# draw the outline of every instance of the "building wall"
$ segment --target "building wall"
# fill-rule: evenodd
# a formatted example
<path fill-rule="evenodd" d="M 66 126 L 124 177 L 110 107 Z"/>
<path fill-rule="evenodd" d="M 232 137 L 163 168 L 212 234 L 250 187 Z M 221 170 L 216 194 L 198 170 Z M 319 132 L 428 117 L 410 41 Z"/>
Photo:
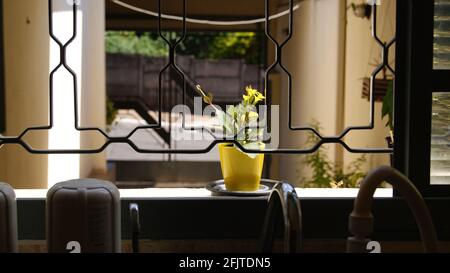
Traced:
<path fill-rule="evenodd" d="M 369 102 L 361 97 L 362 87 L 362 78 L 368 76 L 374 68 L 373 64 L 381 62 L 380 52 L 371 35 L 371 20 L 356 17 L 351 9 L 347 9 L 351 3 L 360 4 L 358 0 L 322 0 L 320 1 L 305 1 L 298 10 L 294 12 L 294 32 L 292 38 L 283 50 L 283 62 L 292 75 L 293 106 L 292 113 L 293 125 L 306 125 L 315 120 L 319 121 L 322 128 L 322 135 L 329 136 L 338 135 L 348 126 L 367 125 L 369 121 Z M 390 134 L 381 118 L 381 103 L 377 102 L 375 108 L 375 128 L 371 130 L 350 132 L 345 139 L 350 147 L 387 147 L 385 137 Z M 287 127 L 287 79 L 279 69 L 281 81 L 279 94 L 281 107 L 280 122 L 282 147 L 293 148 L 305 147 L 305 134 L 289 131 Z M 276 179 L 284 179 L 296 183 L 302 183 L 301 178 L 309 175 L 310 170 L 305 165 L 301 156 L 276 156 L 274 162 L 280 166 L 278 174 L 274 171 Z M 384 41 L 390 40 L 395 32 L 395 0 L 385 0 L 378 9 L 377 27 L 380 38 Z M 362 154 L 350 154 L 339 145 L 325 145 L 329 159 L 336 165 L 347 167 Z M 385 154 L 367 154 L 363 168 L 367 170 L 380 165 L 389 164 L 389 157 Z M 277 20 L 277 38 L 280 42 L 286 34 L 287 17 Z M 390 52 L 390 64 L 394 66 L 394 46 Z"/>
<path fill-rule="evenodd" d="M 292 75 L 292 126 L 308 126 L 314 121 L 318 121 L 323 129 L 321 133 L 326 136 L 333 136 L 340 130 L 338 121 L 339 114 L 342 110 L 337 103 L 342 95 L 342 82 L 341 78 L 342 64 L 342 50 L 341 46 L 343 30 L 341 11 L 343 7 L 343 1 L 327 0 L 320 1 L 305 1 L 294 14 L 293 36 L 283 50 L 283 61 L 287 69 Z M 280 94 L 280 113 L 281 145 L 286 148 L 305 148 L 306 132 L 291 132 L 287 126 L 288 122 L 287 109 L 287 78 L 281 73 L 283 79 Z M 293 182 L 298 182 L 300 176 L 305 176 L 308 172 L 299 156 L 282 156 L 281 161 L 280 178 Z M 278 40 L 281 41 L 286 34 L 287 18 L 285 17 L 277 23 L 278 29 Z M 336 146 L 328 144 L 328 154 L 330 159 L 334 161 L 336 156 Z"/>
<path fill-rule="evenodd" d="M 29 126 L 44 125 L 48 123 L 48 103 L 49 73 L 59 61 L 59 49 L 54 42 L 50 42 L 48 31 L 48 0 L 17 0 L 13 1 L 4 1 L 4 18 L 6 113 L 7 124 L 6 135 L 16 135 Z M 82 1 L 79 10 L 78 37 L 68 48 L 68 64 L 77 72 L 79 92 L 79 125 L 85 127 L 90 126 L 105 127 L 105 70 L 104 47 L 104 1 Z M 16 188 L 45 188 L 63 180 L 92 176 L 94 172 L 104 172 L 106 165 L 104 153 L 89 156 L 71 155 L 32 155 L 15 145 L 6 145 L 0 149 L 0 180 L 7 182 Z M 55 74 L 54 89 L 54 128 L 50 131 L 31 131 L 24 139 L 35 148 L 44 149 L 48 147 L 55 149 L 73 149 L 99 147 L 103 144 L 102 139 L 98 134 L 80 134 L 74 129 L 73 116 L 73 98 L 72 79 L 65 69 L 61 69 Z M 54 33 L 63 43 L 71 36 L 72 26 L 71 8 L 65 0 L 53 0 L 54 18 Z"/>
<path fill-rule="evenodd" d="M 368 104 L 361 96 L 361 78 L 369 75 L 371 68 L 369 63 L 376 60 L 379 53 L 370 35 L 370 21 L 354 17 L 352 9 L 345 10 L 352 0 L 304 1 L 299 10 L 294 13 L 294 35 L 283 51 L 283 62 L 292 75 L 293 106 L 293 125 L 307 125 L 314 119 L 320 121 L 325 136 L 339 134 L 345 126 L 368 124 Z M 51 49 L 48 37 L 47 0 L 18 0 L 4 2 L 7 134 L 12 136 L 28 126 L 47 124 L 49 62 Z M 104 1 L 81 1 L 82 25 L 83 32 L 79 36 L 81 46 L 78 50 L 82 57 L 77 60 L 68 59 L 79 72 L 80 94 L 80 126 L 104 126 L 104 114 L 105 88 L 103 35 L 104 27 Z M 0 149 L 0 178 L 19 188 L 44 187 L 64 179 L 90 176 L 94 172 L 105 172 L 104 155 L 58 155 L 45 156 L 30 155 L 20 147 L 8 146 Z M 280 120 L 281 146 L 287 148 L 304 147 L 305 134 L 287 130 L 287 87 L 286 76 L 278 69 L 280 85 L 277 95 L 282 110 Z M 388 133 L 380 119 L 381 104 L 377 103 L 375 116 L 376 130 L 348 134 L 346 141 L 353 147 L 385 146 L 384 138 Z M 280 156 L 278 178 L 294 182 L 307 172 L 296 156 Z M 382 39 L 388 39 L 393 33 L 395 25 L 395 0 L 385 0 L 380 10 L 379 31 Z M 102 137 L 95 133 L 80 134 L 76 132 L 69 136 L 74 137 L 71 148 L 97 148 L 103 143 Z M 47 143 L 51 146 L 55 144 L 52 134 L 32 132 L 26 139 L 35 147 L 46 148 Z M 335 145 L 328 145 L 329 157 L 338 164 L 343 161 L 347 164 L 358 156 L 343 152 Z M 284 37 L 288 18 L 284 17 L 273 24 L 279 41 Z M 387 156 L 369 155 L 367 168 L 387 162 Z M 55 0 L 55 11 L 62 9 L 69 10 L 65 0 Z M 67 159 L 74 164 L 60 164 Z M 65 140 L 64 134 L 55 138 Z M 76 56 L 71 51 L 70 58 Z"/>
<path fill-rule="evenodd" d="M 362 78 L 369 77 L 372 72 L 375 68 L 374 64 L 381 63 L 381 50 L 375 42 L 371 35 L 371 21 L 367 19 L 359 18 L 354 15 L 352 10 L 348 8 L 347 12 L 345 65 L 345 107 L 344 122 L 345 126 L 356 125 L 367 125 L 369 122 L 369 102 L 365 99 L 361 98 L 362 86 Z M 375 125 L 375 129 L 368 131 L 354 132 L 350 132 L 345 140 L 352 147 L 387 147 L 385 137 L 389 136 L 389 131 L 385 126 L 386 120 L 381 121 L 381 102 L 376 102 L 374 115 Z M 384 0 L 378 10 L 377 31 L 382 41 L 389 41 L 395 34 L 395 14 L 396 0 Z M 367 163 L 365 167 L 368 169 L 381 165 L 389 164 L 389 156 L 384 154 L 367 154 Z M 357 154 L 344 153 L 344 161 L 347 165 L 361 155 Z M 395 45 L 391 47 L 389 62 L 394 68 L 395 53 Z M 348 6 L 352 3 L 358 4 L 360 1 L 352 0 L 347 0 Z"/>
<path fill-rule="evenodd" d="M 48 124 L 48 78 L 49 56 L 48 24 L 47 15 L 47 1 L 25 0 L 15 0 L 13 1 L 3 1 L 4 8 L 3 12 L 4 34 L 6 117 L 6 130 L 5 135 L 12 136 L 19 135 L 26 127 Z M 18 145 L 6 145 L 0 149 L 0 180 L 7 182 L 18 188 L 41 188 L 47 186 L 47 155 L 31 155 Z M 47 146 L 47 133 L 43 133 L 32 133 L 27 135 L 26 140 L 35 147 L 40 148 Z"/>
<path fill-rule="evenodd" d="M 82 84 L 83 92 L 81 103 L 80 119 L 83 126 L 105 128 L 106 124 L 106 112 L 105 105 L 106 97 L 105 54 L 104 41 L 105 21 L 102 19 L 105 18 L 105 5 L 104 0 L 98 1 L 84 1 L 83 5 L 84 23 L 83 28 L 84 34 L 82 71 L 84 80 Z M 106 172 L 106 152 L 92 155 L 81 155 L 80 160 L 80 177 L 86 177 L 92 175 L 94 172 L 96 176 L 103 176 Z M 81 134 L 81 147 L 93 148 L 97 148 L 103 145 L 105 139 L 98 133 Z"/>

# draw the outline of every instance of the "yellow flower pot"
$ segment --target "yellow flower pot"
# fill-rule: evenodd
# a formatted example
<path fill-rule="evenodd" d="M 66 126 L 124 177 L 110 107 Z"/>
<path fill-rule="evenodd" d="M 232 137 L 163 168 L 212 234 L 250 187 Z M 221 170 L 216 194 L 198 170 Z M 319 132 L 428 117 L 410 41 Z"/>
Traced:
<path fill-rule="evenodd" d="M 258 154 L 253 158 L 236 148 L 231 144 L 223 143 L 219 145 L 219 150 L 222 173 L 225 182 L 225 186 L 228 191 L 255 191 L 259 189 L 264 159 L 264 154 Z"/>

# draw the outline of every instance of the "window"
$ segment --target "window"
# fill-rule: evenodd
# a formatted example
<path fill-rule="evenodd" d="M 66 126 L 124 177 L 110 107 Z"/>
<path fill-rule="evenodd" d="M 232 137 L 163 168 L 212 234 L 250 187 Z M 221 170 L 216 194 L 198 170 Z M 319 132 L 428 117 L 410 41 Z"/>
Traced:
<path fill-rule="evenodd" d="M 446 92 L 433 92 L 432 99 L 431 143 L 430 184 L 450 184 L 450 97 L 450 93 Z M 433 69 L 438 70 L 450 70 L 450 1 L 436 0 L 434 4 L 434 35 L 433 58 Z"/>
<path fill-rule="evenodd" d="M 297 16 L 306 20 L 305 24 L 296 23 L 294 34 L 305 31 L 307 38 L 295 35 L 282 51 L 288 67 L 295 69 L 302 78 L 296 80 L 293 75 L 293 87 L 298 93 L 293 95 L 294 109 L 299 116 L 306 116 L 305 120 L 292 119 L 294 125 L 306 125 L 314 116 L 304 115 L 307 109 L 331 118 L 325 125 L 325 134 L 330 135 L 342 132 L 345 122 L 349 121 L 349 125 L 367 125 L 367 119 L 361 117 L 361 123 L 355 124 L 351 122 L 366 114 L 371 106 L 361 96 L 362 83 L 355 80 L 351 82 L 352 90 L 347 92 L 348 85 L 343 83 L 343 74 L 350 75 L 346 69 L 351 67 L 358 72 L 367 70 L 372 56 L 357 57 L 355 52 L 364 53 L 370 50 L 370 20 L 353 15 L 353 10 L 345 8 L 344 1 L 305 1 L 306 5 L 317 5 L 306 10 L 315 12 L 313 17 Z M 415 1 L 416 6 L 412 7 L 410 1 L 399 1 L 397 12 L 398 43 L 396 45 L 396 67 L 400 77 L 396 78 L 395 87 L 395 118 L 395 152 L 394 164 L 411 178 L 426 196 L 442 195 L 448 197 L 445 185 L 435 185 L 430 178 L 430 150 L 431 136 L 442 136 L 442 127 L 438 128 L 441 119 L 437 119 L 432 123 L 433 110 L 440 115 L 446 115 L 445 111 L 439 111 L 445 106 L 446 90 L 450 90 L 448 72 L 445 65 L 440 65 L 441 59 L 435 59 L 436 70 L 432 70 L 433 56 L 433 40 L 437 46 L 443 42 L 433 39 L 433 17 L 434 5 L 428 1 Z M 135 198 L 149 206 L 150 210 L 158 215 L 163 212 L 184 213 L 181 223 L 189 228 L 184 229 L 173 223 L 169 226 L 166 222 L 154 224 L 161 237 L 175 235 L 184 238 L 179 232 L 185 232 L 194 238 L 200 234 L 208 234 L 213 238 L 216 234 L 235 236 L 239 231 L 233 230 L 227 231 L 224 224 L 218 230 L 214 229 L 228 220 L 232 221 L 231 214 L 222 214 L 217 211 L 238 211 L 243 218 L 252 223 L 249 227 L 257 226 L 258 222 L 249 217 L 245 218 L 247 210 L 254 209 L 261 212 L 265 205 L 263 199 L 243 199 L 236 201 L 230 210 L 228 200 L 217 198 L 183 198 L 185 195 L 175 196 L 175 200 L 163 197 L 159 200 L 151 200 L 127 195 L 124 204 L 128 204 L 129 199 Z M 344 238 L 347 234 L 346 217 L 352 206 L 352 198 L 358 190 L 353 190 L 344 198 L 306 198 L 304 202 L 305 216 L 305 232 L 309 238 Z M 388 212 L 389 221 L 377 222 L 376 231 L 383 235 L 399 222 L 403 223 L 408 231 L 414 232 L 413 225 L 409 225 L 410 219 L 403 217 L 405 211 L 402 200 L 396 197 L 374 201 L 375 211 L 384 213 Z M 84 69 L 83 82 L 89 80 L 93 82 L 103 77 L 91 75 L 88 71 L 101 71 L 102 67 L 90 65 L 101 63 L 104 51 L 92 51 L 92 46 L 84 49 L 92 54 L 90 58 L 83 60 Z M 89 13 L 92 9 L 87 8 L 83 14 L 85 24 L 98 29 L 83 37 L 84 41 L 103 44 L 103 36 L 96 34 L 104 32 L 103 24 L 94 24 L 92 20 L 100 18 L 96 13 Z M 142 17 L 128 14 L 122 18 L 130 19 L 129 29 L 137 28 L 142 33 L 154 31 L 156 19 L 150 20 L 153 30 Z M 381 143 L 370 142 L 376 147 L 388 147 L 383 138 L 389 133 L 381 120 L 380 113 L 374 113 L 381 138 L 377 138 Z M 46 17 L 42 16 L 47 11 L 32 1 L 37 8 L 31 8 L 26 12 L 35 11 L 42 20 L 41 37 L 48 34 Z M 279 165 L 279 174 L 284 176 L 288 172 L 295 172 L 293 161 L 274 161 L 273 166 Z M 272 75 L 271 80 L 279 85 L 279 90 L 287 90 L 288 82 L 286 73 L 277 73 L 282 75 Z M 91 110 L 83 111 L 85 123 L 92 114 L 101 112 L 93 101 L 85 98 L 84 105 L 90 104 Z M 304 143 L 301 137 L 287 138 L 285 132 L 281 132 L 285 144 L 295 148 Z M 111 29 L 119 29 L 120 16 L 107 13 L 107 25 Z M 347 46 L 354 46 L 359 50 L 345 51 L 343 36 L 349 37 L 357 33 L 361 34 L 349 42 Z M 273 28 L 283 37 L 288 33 L 284 26 L 288 24 L 286 17 L 282 23 Z M 287 104 L 280 92 L 274 92 L 274 101 L 278 100 L 283 109 L 287 109 Z M 352 30 L 345 34 L 344 12 L 354 24 Z M 101 12 L 104 8 L 100 2 L 83 0 L 82 5 L 92 5 Z M 344 158 L 342 150 L 336 149 L 330 153 L 333 161 Z M 353 138 L 361 145 L 366 145 L 369 140 L 365 135 Z M 344 67 L 344 54 L 348 60 L 361 61 L 356 67 L 349 64 Z M 275 51 L 273 44 L 268 44 L 267 54 L 280 54 L 281 50 Z M 29 49 L 23 52 L 35 57 L 38 51 Z M 304 29 L 307 23 L 321 27 L 318 29 Z M 244 235 L 253 236 L 257 228 L 253 229 L 249 228 Z M 213 224 L 203 215 L 213 215 L 215 220 Z M 39 88 L 44 93 L 38 95 L 45 98 L 48 92 L 46 88 Z M 393 12 L 394 1 L 382 1 L 391 5 L 389 10 Z M 196 165 L 186 166 L 192 172 L 197 172 Z M 102 88 L 101 84 L 85 90 L 98 90 Z M 282 124 L 286 126 L 288 118 L 285 111 Z M 317 211 L 322 212 L 322 218 L 314 217 Z M 22 209 L 31 209 L 25 206 L 31 204 L 24 201 Z M 219 5 L 227 6 L 227 1 L 218 1 Z M 204 13 L 202 16 L 217 15 L 217 6 L 216 13 Z M 48 82 L 47 74 L 45 70 L 44 77 L 38 77 Z M 249 15 L 253 18 L 262 14 L 257 12 Z M 258 32 L 256 28 L 239 31 Z M 231 10 L 230 14 L 243 11 L 239 10 Z M 391 36 L 383 37 L 383 41 L 388 41 Z M 275 72 L 284 72 L 279 66 Z M 359 100 L 360 104 L 351 104 L 355 100 Z M 106 5 L 116 5 L 109 0 Z M 250 5 L 249 11 L 255 11 L 254 7 Z M 144 1 L 153 5 L 155 1 Z M 433 91 L 436 100 L 433 105 Z M 31 206 L 37 210 L 43 207 Z M 379 109 L 381 105 L 377 103 L 375 107 Z M 147 171 L 157 172 L 157 168 Z M 115 17 L 114 23 L 108 20 Z M 331 75 L 332 81 L 325 78 Z M 87 161 L 83 161 L 82 167 L 86 165 Z M 131 77 L 133 73 L 123 75 Z M 403 215 L 397 219 L 394 215 Z M 133 169 L 126 170 L 133 174 Z M 343 118 L 346 112 L 348 119 Z M 41 62 L 33 62 L 30 66 Z M 440 216 L 440 208 L 436 213 Z M 330 230 L 334 225 L 338 228 Z M 148 8 L 154 10 L 154 5 Z M 102 96 L 98 101 L 104 101 Z M 373 50 L 380 50 L 379 46 Z M 212 228 L 208 224 L 217 226 Z M 96 94 L 87 92 L 83 94 Z M 104 115 L 99 119 L 103 121 Z M 376 59 L 377 64 L 381 59 Z M 88 176 L 89 172 L 82 175 Z M 294 44 L 300 41 L 304 43 Z M 82 159 L 88 158 L 83 155 Z"/>
<path fill-rule="evenodd" d="M 396 144 L 396 167 L 407 174 L 425 196 L 449 196 L 448 177 L 449 163 L 448 141 L 449 123 L 449 96 L 450 84 L 448 80 L 450 74 L 449 65 L 448 41 L 450 27 L 448 19 L 449 14 L 449 1 L 436 0 L 432 1 L 415 2 L 413 7 L 407 4 L 399 3 L 401 10 L 398 25 L 398 47 L 409 49 L 405 52 L 401 52 L 398 58 L 399 62 L 397 69 L 400 73 L 395 90 L 401 90 L 396 98 L 396 118 L 406 121 L 399 124 L 397 135 L 399 138 Z M 424 158 L 430 159 L 424 162 Z"/>
<path fill-rule="evenodd" d="M 431 154 L 430 177 L 430 184 L 450 184 L 450 93 L 442 92 L 433 92 L 431 139 Z"/>
<path fill-rule="evenodd" d="M 266 55 L 264 32 L 244 31 L 237 32 L 227 31 L 196 31 L 189 33 L 176 49 L 178 67 L 184 71 L 184 82 L 177 71 L 171 70 L 162 73 L 162 119 L 165 125 L 162 130 L 144 130 L 137 132 L 133 139 L 139 147 L 168 149 L 183 148 L 190 149 L 203 148 L 210 144 L 211 139 L 199 139 L 195 142 L 177 141 L 172 128 L 179 125 L 179 118 L 171 112 L 174 107 L 182 103 L 183 84 L 186 84 L 186 104 L 192 114 L 186 117 L 189 127 L 194 126 L 189 124 L 191 119 L 210 123 L 214 119 L 198 115 L 194 98 L 199 96 L 194 85 L 199 84 L 206 90 L 212 94 L 214 103 L 225 109 L 226 105 L 234 105 L 241 101 L 243 90 L 249 85 L 259 90 L 263 89 L 263 78 Z M 169 48 L 156 31 L 138 31 L 114 30 L 106 32 L 105 40 L 106 46 L 106 66 L 107 96 L 113 108 L 114 117 L 108 121 L 110 135 L 116 137 L 126 135 L 139 124 L 157 124 L 159 107 L 158 96 L 159 88 L 158 81 L 159 73 L 168 62 Z M 140 154 L 125 145 L 113 145 L 107 147 L 107 161 L 116 168 L 116 185 L 122 187 L 204 187 L 205 183 L 221 178 L 218 152 L 216 146 L 211 152 L 204 154 Z M 163 35 L 172 39 L 179 39 L 180 33 L 175 31 L 165 31 Z M 200 105 L 202 109 L 206 106 Z"/>
<path fill-rule="evenodd" d="M 6 115 L 5 104 L 5 97 L 4 70 L 4 54 L 3 33 L 3 0 L 0 0 L 0 134 L 4 132 L 6 128 L 6 123 L 5 125 L 6 120 L 5 113 Z"/>
<path fill-rule="evenodd" d="M 381 101 L 374 103 L 374 125 L 372 129 L 367 124 L 370 117 L 371 103 L 360 96 L 363 83 L 361 78 L 369 79 L 378 64 L 382 62 L 381 54 L 383 50 L 370 35 L 371 20 L 358 17 L 354 11 L 343 6 L 344 1 L 330 1 L 325 4 L 313 3 L 300 3 L 294 14 L 293 38 L 277 54 L 292 77 L 292 127 L 315 125 L 323 136 L 332 136 L 341 134 L 347 126 L 359 125 L 366 126 L 366 130 L 354 130 L 344 139 L 351 147 L 388 149 L 385 138 L 389 135 L 389 129 L 384 126 L 386 121 L 381 119 Z M 317 159 L 328 166 L 326 172 L 330 179 L 323 180 L 312 177 L 310 169 L 315 163 L 304 156 L 267 155 L 272 166 L 266 166 L 267 174 L 273 178 L 286 180 L 299 186 L 324 187 L 336 186 L 341 187 L 356 187 L 367 170 L 376 166 L 390 163 L 388 154 L 351 154 L 338 145 L 328 144 L 319 150 L 324 156 Z M 186 40 L 176 50 L 176 55 L 182 55 L 190 50 L 208 55 L 207 51 L 216 36 L 244 33 L 252 33 L 258 36 L 257 55 L 256 59 L 265 70 L 276 60 L 274 43 L 261 32 L 265 25 L 224 27 L 210 26 L 202 26 L 210 31 L 197 31 L 197 25 L 191 24 L 188 29 Z M 310 134 L 304 131 L 289 130 L 287 112 L 288 108 L 287 101 L 289 84 L 287 74 L 281 66 L 277 65 L 267 75 L 272 90 L 273 104 L 280 105 L 280 146 L 275 148 L 298 149 L 307 149 L 313 146 L 319 139 L 308 141 Z M 125 158 L 124 146 L 113 144 L 109 149 L 110 160 L 116 164 L 119 179 L 140 180 L 145 179 L 153 181 L 158 179 L 145 157 L 157 160 L 172 160 L 176 158 L 188 158 L 188 155 L 154 155 L 136 154 L 131 148 L 127 150 L 137 159 Z M 128 20 L 120 25 L 120 12 L 127 15 L 128 9 L 115 10 L 113 5 L 114 16 L 107 14 L 106 30 L 114 30 L 106 35 L 108 39 L 121 33 L 125 35 L 124 29 L 133 29 L 131 36 L 157 43 L 162 42 L 155 31 L 157 27 L 155 18 L 149 18 L 146 27 L 136 21 Z M 395 2 L 389 1 L 379 8 L 377 24 L 380 30 L 377 34 L 385 42 L 395 37 Z M 270 32 L 280 44 L 289 32 L 289 20 L 286 16 L 269 24 Z M 163 20 L 163 30 L 175 24 L 171 34 L 165 30 L 164 35 L 171 38 L 180 36 L 181 22 L 169 22 Z M 387 69 L 376 75 L 376 80 L 392 81 L 393 75 Z M 262 2 L 254 5 L 252 17 L 264 17 Z M 207 168 L 212 175 L 208 179 L 221 176 L 219 166 L 211 164 Z M 310 25 L 305 17 L 299 13 L 309 13 L 319 23 Z M 179 5 L 175 4 L 172 8 L 163 7 L 163 13 L 167 13 L 173 9 L 173 13 L 180 14 Z M 219 8 L 205 7 L 196 11 L 202 14 L 206 12 L 217 13 Z M 211 91 L 219 90 L 230 84 L 231 80 L 226 83 L 214 84 Z M 141 4 L 141 8 L 157 11 L 156 2 L 152 4 Z M 200 84 L 213 80 L 207 77 L 200 78 L 193 76 L 194 80 Z M 392 45 L 388 62 L 392 67 L 395 62 Z M 345 30 L 344 16 L 350 20 L 349 28 Z M 186 64 L 180 57 L 180 66 L 190 73 L 189 67 L 182 67 Z M 117 81 L 121 78 L 112 73 L 109 80 Z M 230 32 L 234 28 L 243 28 L 246 32 Z M 220 91 L 213 95 L 218 99 L 226 93 Z M 281 3 L 278 9 L 285 10 L 289 5 Z M 123 59 L 117 59 L 115 63 L 122 64 L 128 63 Z M 240 77 L 250 77 L 251 73 L 240 73 Z M 123 110 L 121 115 L 137 116 Z M 147 173 L 139 176 L 139 169 L 144 169 Z M 230 45 L 222 44 L 221 50 L 227 49 Z M 132 72 L 126 80 L 130 80 L 136 74 Z M 133 165 L 137 166 L 135 171 L 127 170 Z M 174 180 L 173 176 L 166 176 L 166 181 Z M 161 52 L 164 58 L 167 54 L 167 48 Z M 229 63 L 229 70 L 236 71 L 241 70 L 233 68 Z M 155 76 L 152 81 L 156 88 L 157 80 Z M 148 139 L 148 132 L 140 136 Z M 256 54 L 245 54 L 247 59 Z M 167 57 L 165 62 L 158 64 L 161 68 L 167 61 Z M 186 175 L 183 179 L 194 180 Z M 308 4 L 317 7 L 308 9 Z M 261 78 L 252 82 L 261 83 Z M 260 30 L 251 32 L 247 28 Z M 206 155 L 195 155 L 196 159 Z M 329 14 L 324 21 L 323 14 Z M 340 43 L 344 40 L 347 47 Z M 198 36 L 203 40 L 199 44 Z M 127 90 L 134 90 L 130 85 Z M 209 72 L 217 72 L 216 68 Z"/>
<path fill-rule="evenodd" d="M 433 58 L 433 69 L 444 70 L 450 69 L 450 53 L 449 49 L 450 45 L 450 2 L 443 0 L 434 0 L 434 35 Z"/>

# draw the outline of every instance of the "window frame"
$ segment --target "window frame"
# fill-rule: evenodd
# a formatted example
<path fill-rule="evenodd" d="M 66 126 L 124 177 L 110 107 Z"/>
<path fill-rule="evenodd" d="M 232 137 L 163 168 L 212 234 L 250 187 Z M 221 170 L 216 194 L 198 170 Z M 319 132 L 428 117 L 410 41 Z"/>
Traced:
<path fill-rule="evenodd" d="M 433 52 L 434 12 L 434 1 L 406 0 L 397 0 L 397 7 L 396 75 L 395 88 L 395 117 L 394 166 L 403 173 L 410 178 L 424 197 L 450 197 L 450 185 L 430 185 L 431 116 L 432 110 L 432 92 L 450 92 L 450 70 L 433 70 Z"/>
<path fill-rule="evenodd" d="M 258 239 L 261 234 L 261 230 L 267 204 L 267 199 L 263 197 L 222 197 L 200 198 L 121 198 L 121 232 L 123 241 L 131 238 L 130 214 L 128 210 L 130 202 L 139 204 L 141 230 L 139 239 L 162 240 L 195 240 Z M 348 231 L 348 217 L 353 208 L 354 198 L 301 198 L 303 230 L 303 236 L 305 240 L 346 240 L 350 235 Z M 404 199 L 400 197 L 375 198 L 373 203 L 374 231 L 368 238 L 380 241 L 420 241 L 420 235 L 414 218 Z M 17 203 L 19 240 L 45 240 L 45 198 L 38 199 L 18 199 Z M 439 241 L 450 241 L 450 220 L 448 216 L 448 210 L 450 206 L 450 198 L 429 198 L 426 202 L 431 211 Z"/>
<path fill-rule="evenodd" d="M 6 102 L 5 81 L 5 75 L 4 48 L 4 38 L 3 15 L 3 0 L 0 0 L 0 134 L 5 132 L 6 128 L 6 111 L 5 106 Z"/>
<path fill-rule="evenodd" d="M 395 167 L 407 175 L 424 195 L 433 217 L 440 241 L 450 241 L 450 219 L 447 212 L 450 207 L 450 187 L 429 185 L 429 160 L 423 161 L 423 156 L 429 159 L 431 122 L 431 98 L 432 90 L 437 87 L 450 87 L 445 81 L 450 75 L 450 71 L 432 71 L 432 56 L 433 6 L 422 0 L 397 0 L 396 82 L 395 113 L 396 124 L 395 139 Z M 140 205 L 142 232 L 142 238 L 157 239 L 205 239 L 258 238 L 266 206 L 266 198 L 234 198 L 213 197 L 205 199 L 189 198 L 151 199 L 133 198 L 121 200 L 122 218 L 122 238 L 130 239 L 128 204 L 135 201 Z M 346 239 L 348 235 L 348 217 L 353 207 L 354 198 L 302 198 L 301 203 L 302 208 L 305 239 Z M 414 219 L 404 199 L 399 196 L 388 198 L 375 198 L 373 204 L 373 210 L 375 218 L 373 239 L 402 241 L 420 239 Z M 18 210 L 19 239 L 45 239 L 45 199 L 18 199 Z M 431 20 L 422 20 L 429 16 Z M 429 81 L 422 82 L 423 77 Z"/>

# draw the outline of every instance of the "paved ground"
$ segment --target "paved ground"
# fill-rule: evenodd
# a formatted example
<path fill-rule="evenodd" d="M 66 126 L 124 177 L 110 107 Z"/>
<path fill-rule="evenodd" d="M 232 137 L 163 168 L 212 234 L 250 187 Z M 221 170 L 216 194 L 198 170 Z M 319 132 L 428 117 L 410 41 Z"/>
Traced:
<path fill-rule="evenodd" d="M 126 144 L 112 144 L 107 149 L 107 156 L 108 160 L 131 160 L 154 161 L 162 161 L 170 159 L 168 154 L 142 154 L 136 152 Z M 142 119 L 133 111 L 127 111 L 121 110 L 119 113 L 115 123 L 112 127 L 110 133 L 113 136 L 125 136 L 133 129 L 138 126 L 146 125 L 146 122 Z M 209 146 L 212 140 L 211 136 L 202 138 L 202 132 L 183 132 L 179 135 L 181 140 L 172 140 L 172 149 L 203 149 Z M 138 147 L 146 149 L 168 149 L 168 147 L 155 131 L 151 129 L 146 129 L 135 132 L 131 139 Z M 217 147 L 214 147 L 213 150 L 205 154 L 175 154 L 171 155 L 171 160 L 184 161 L 219 161 L 219 157 Z M 186 116 L 186 126 L 198 126 L 202 124 L 211 124 L 211 119 L 199 116 Z M 168 128 L 168 115 L 166 114 L 162 124 L 164 127 Z M 172 123 L 175 124 L 180 122 L 178 118 L 172 116 Z M 189 138 L 194 140 L 185 140 Z"/>

